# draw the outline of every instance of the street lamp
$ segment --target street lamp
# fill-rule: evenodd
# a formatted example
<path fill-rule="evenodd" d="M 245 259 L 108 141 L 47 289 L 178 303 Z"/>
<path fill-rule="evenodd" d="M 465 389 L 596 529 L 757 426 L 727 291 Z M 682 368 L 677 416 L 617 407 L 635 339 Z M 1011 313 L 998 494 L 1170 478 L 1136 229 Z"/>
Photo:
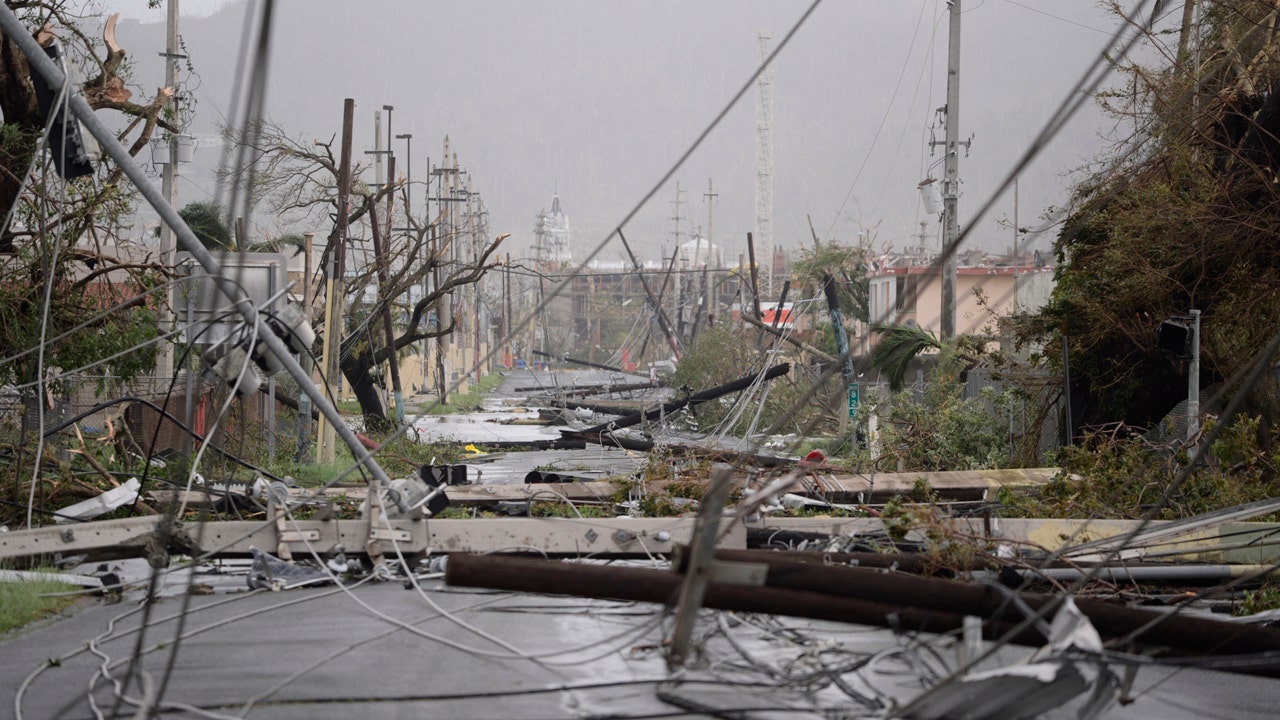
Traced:
<path fill-rule="evenodd" d="M 411 143 L 413 135 L 410 133 L 395 135 L 395 139 L 404 139 L 406 142 L 406 172 L 407 180 L 405 209 L 407 217 L 411 217 L 412 209 L 412 166 Z"/>
<path fill-rule="evenodd" d="M 387 112 L 387 135 L 388 139 L 387 150 L 389 156 L 394 154 L 391 148 L 390 138 L 392 137 L 392 111 L 394 110 L 394 106 L 390 105 L 383 105 L 382 108 Z"/>

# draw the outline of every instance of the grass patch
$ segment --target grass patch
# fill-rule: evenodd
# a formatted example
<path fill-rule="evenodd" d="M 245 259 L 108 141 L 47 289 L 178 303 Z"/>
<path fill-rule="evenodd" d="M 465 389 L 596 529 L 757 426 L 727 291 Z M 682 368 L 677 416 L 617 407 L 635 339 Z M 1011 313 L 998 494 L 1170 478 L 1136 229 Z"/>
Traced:
<path fill-rule="evenodd" d="M 341 414 L 359 416 L 363 414 L 361 407 L 358 401 L 354 400 L 340 400 L 336 402 L 335 407 Z"/>
<path fill-rule="evenodd" d="M 59 597 L 40 597 L 45 594 L 64 592 L 75 589 L 72 586 L 51 580 L 33 580 L 29 581 L 0 582 L 0 634 L 23 627 L 30 623 L 58 612 L 75 602 L 77 598 L 73 596 Z"/>
<path fill-rule="evenodd" d="M 501 373 L 491 373 L 483 376 L 478 383 L 471 383 L 469 392 L 463 393 L 451 393 L 448 397 L 448 403 L 444 404 L 429 401 L 418 408 L 417 415 L 437 415 L 453 413 L 461 410 L 468 411 L 479 406 L 484 395 L 500 386 L 505 378 Z"/>

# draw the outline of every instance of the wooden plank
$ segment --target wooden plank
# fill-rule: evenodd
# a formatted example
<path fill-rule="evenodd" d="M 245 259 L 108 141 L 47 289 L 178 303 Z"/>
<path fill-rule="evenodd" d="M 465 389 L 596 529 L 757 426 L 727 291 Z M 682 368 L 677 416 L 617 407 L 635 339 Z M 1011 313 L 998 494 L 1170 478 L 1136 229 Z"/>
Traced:
<path fill-rule="evenodd" d="M 873 475 L 816 473 L 809 476 L 806 482 L 807 495 L 824 495 L 829 502 L 882 504 L 891 497 L 911 494 L 918 482 L 923 481 L 943 500 L 962 501 L 993 499 L 1000 489 L 1027 489 L 1045 486 L 1061 471 L 1056 468 L 1032 468 L 1024 469 L 927 472 L 879 473 Z"/>

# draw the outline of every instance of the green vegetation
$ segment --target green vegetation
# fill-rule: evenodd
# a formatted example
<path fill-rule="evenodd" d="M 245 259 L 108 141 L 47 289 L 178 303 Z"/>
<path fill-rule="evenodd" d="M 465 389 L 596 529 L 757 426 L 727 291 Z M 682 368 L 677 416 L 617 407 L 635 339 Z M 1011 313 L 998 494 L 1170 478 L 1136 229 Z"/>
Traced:
<path fill-rule="evenodd" d="M 1242 601 L 1234 614 L 1239 615 L 1249 615 L 1268 610 L 1280 608 L 1280 584 L 1273 580 L 1265 583 L 1259 588 L 1245 591 Z"/>
<path fill-rule="evenodd" d="M 1152 444 L 1140 437 L 1126 437 L 1114 432 L 1089 434 L 1077 445 L 1061 449 L 1058 458 L 1064 471 L 1035 498 L 1002 491 L 1000 499 L 1004 506 L 1001 514 L 1026 517 L 1087 517 L 1138 518 L 1161 500 L 1189 459 L 1185 453 L 1174 454 L 1166 447 Z M 1168 502 L 1161 510 L 1156 519 L 1177 519 L 1231 506 L 1280 496 L 1280 454 L 1259 445 L 1258 436 L 1259 418 L 1238 418 L 1223 434 L 1184 484 L 1172 492 Z"/>
<path fill-rule="evenodd" d="M 1007 412 L 1016 390 L 997 391 L 985 388 L 978 398 L 964 399 L 960 376 L 969 366 L 970 360 L 948 343 L 943 349 L 922 393 L 918 396 L 909 391 L 895 394 L 882 420 L 883 469 L 892 471 L 897 469 L 930 471 L 965 470 L 1016 467 L 1023 453 L 1019 447 L 1012 445 L 1008 429 Z M 1030 448 L 1031 462 L 1036 463 L 1034 448 Z"/>
<path fill-rule="evenodd" d="M 77 601 L 75 596 L 45 597 L 45 595 L 75 590 L 72 586 L 51 580 L 32 580 L 28 581 L 0 582 L 0 633 L 7 632 L 56 613 Z"/>
<path fill-rule="evenodd" d="M 228 215 L 226 208 L 214 201 L 200 201 L 189 203 L 180 210 L 179 215 L 205 247 L 212 251 L 236 250 L 232 234 L 224 220 Z"/>
<path fill-rule="evenodd" d="M 1202 24 L 1196 24 L 1196 57 L 1207 58 L 1203 66 L 1189 60 L 1191 28 L 1182 27 L 1177 56 L 1163 34 L 1148 38 L 1157 51 L 1130 53 L 1130 57 L 1159 58 L 1168 65 L 1154 68 L 1128 65 L 1118 91 L 1102 94 L 1104 108 L 1116 116 L 1117 128 L 1142 127 L 1136 136 L 1125 130 L 1104 170 L 1076 185 L 1072 211 L 1055 242 L 1057 286 L 1043 312 L 1018 323 L 1024 339 L 1052 349 L 1042 360 L 1060 369 L 1064 337 L 1068 347 L 1073 384 L 1086 399 L 1076 420 L 1092 428 L 1119 422 L 1132 427 L 1149 426 L 1168 412 L 1187 392 L 1186 364 L 1159 352 L 1154 341 L 1158 325 L 1167 318 L 1186 315 L 1191 308 L 1202 310 L 1201 386 L 1207 388 L 1248 368 L 1276 330 L 1274 320 L 1280 313 L 1280 248 L 1274 240 L 1280 230 L 1280 186 L 1273 181 L 1280 159 L 1273 144 L 1280 131 L 1279 65 L 1275 62 L 1276 39 L 1263 31 L 1273 19 L 1274 4 L 1260 0 L 1231 0 L 1206 6 Z M 1248 395 L 1252 413 L 1275 417 L 1275 387 L 1257 386 Z"/>
<path fill-rule="evenodd" d="M 820 374 L 794 363 L 789 374 L 771 381 L 758 419 L 753 406 L 748 412 L 732 414 L 743 393 L 735 393 L 699 405 L 686 415 L 685 423 L 701 431 L 709 431 L 728 421 L 728 433 L 738 435 L 745 434 L 754 423 L 757 433 L 776 426 L 781 429 L 773 432 L 794 432 L 804 427 L 830 426 L 837 418 L 828 400 L 841 384 L 837 376 L 828 380 L 819 392 L 808 400 L 811 385 L 820 380 Z M 703 390 L 718 386 L 760 370 L 766 357 L 761 351 L 761 330 L 722 323 L 701 331 L 693 344 L 687 349 L 668 385 L 685 390 Z"/>
<path fill-rule="evenodd" d="M 473 410 L 480 405 L 483 396 L 501 385 L 504 378 L 501 373 L 492 373 L 482 376 L 480 382 L 471 384 L 468 393 L 451 393 L 448 397 L 448 404 L 443 404 L 433 401 L 424 404 L 418 409 L 417 414 L 423 414 L 440 415 Z"/>

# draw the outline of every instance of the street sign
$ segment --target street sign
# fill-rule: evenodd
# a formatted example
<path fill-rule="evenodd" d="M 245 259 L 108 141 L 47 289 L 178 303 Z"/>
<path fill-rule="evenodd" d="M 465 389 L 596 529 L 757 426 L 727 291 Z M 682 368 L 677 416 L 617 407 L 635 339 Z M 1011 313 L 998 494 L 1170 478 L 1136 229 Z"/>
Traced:
<path fill-rule="evenodd" d="M 853 382 L 848 385 L 848 410 L 850 420 L 854 420 L 857 414 L 860 402 L 859 387 L 857 382 Z"/>

